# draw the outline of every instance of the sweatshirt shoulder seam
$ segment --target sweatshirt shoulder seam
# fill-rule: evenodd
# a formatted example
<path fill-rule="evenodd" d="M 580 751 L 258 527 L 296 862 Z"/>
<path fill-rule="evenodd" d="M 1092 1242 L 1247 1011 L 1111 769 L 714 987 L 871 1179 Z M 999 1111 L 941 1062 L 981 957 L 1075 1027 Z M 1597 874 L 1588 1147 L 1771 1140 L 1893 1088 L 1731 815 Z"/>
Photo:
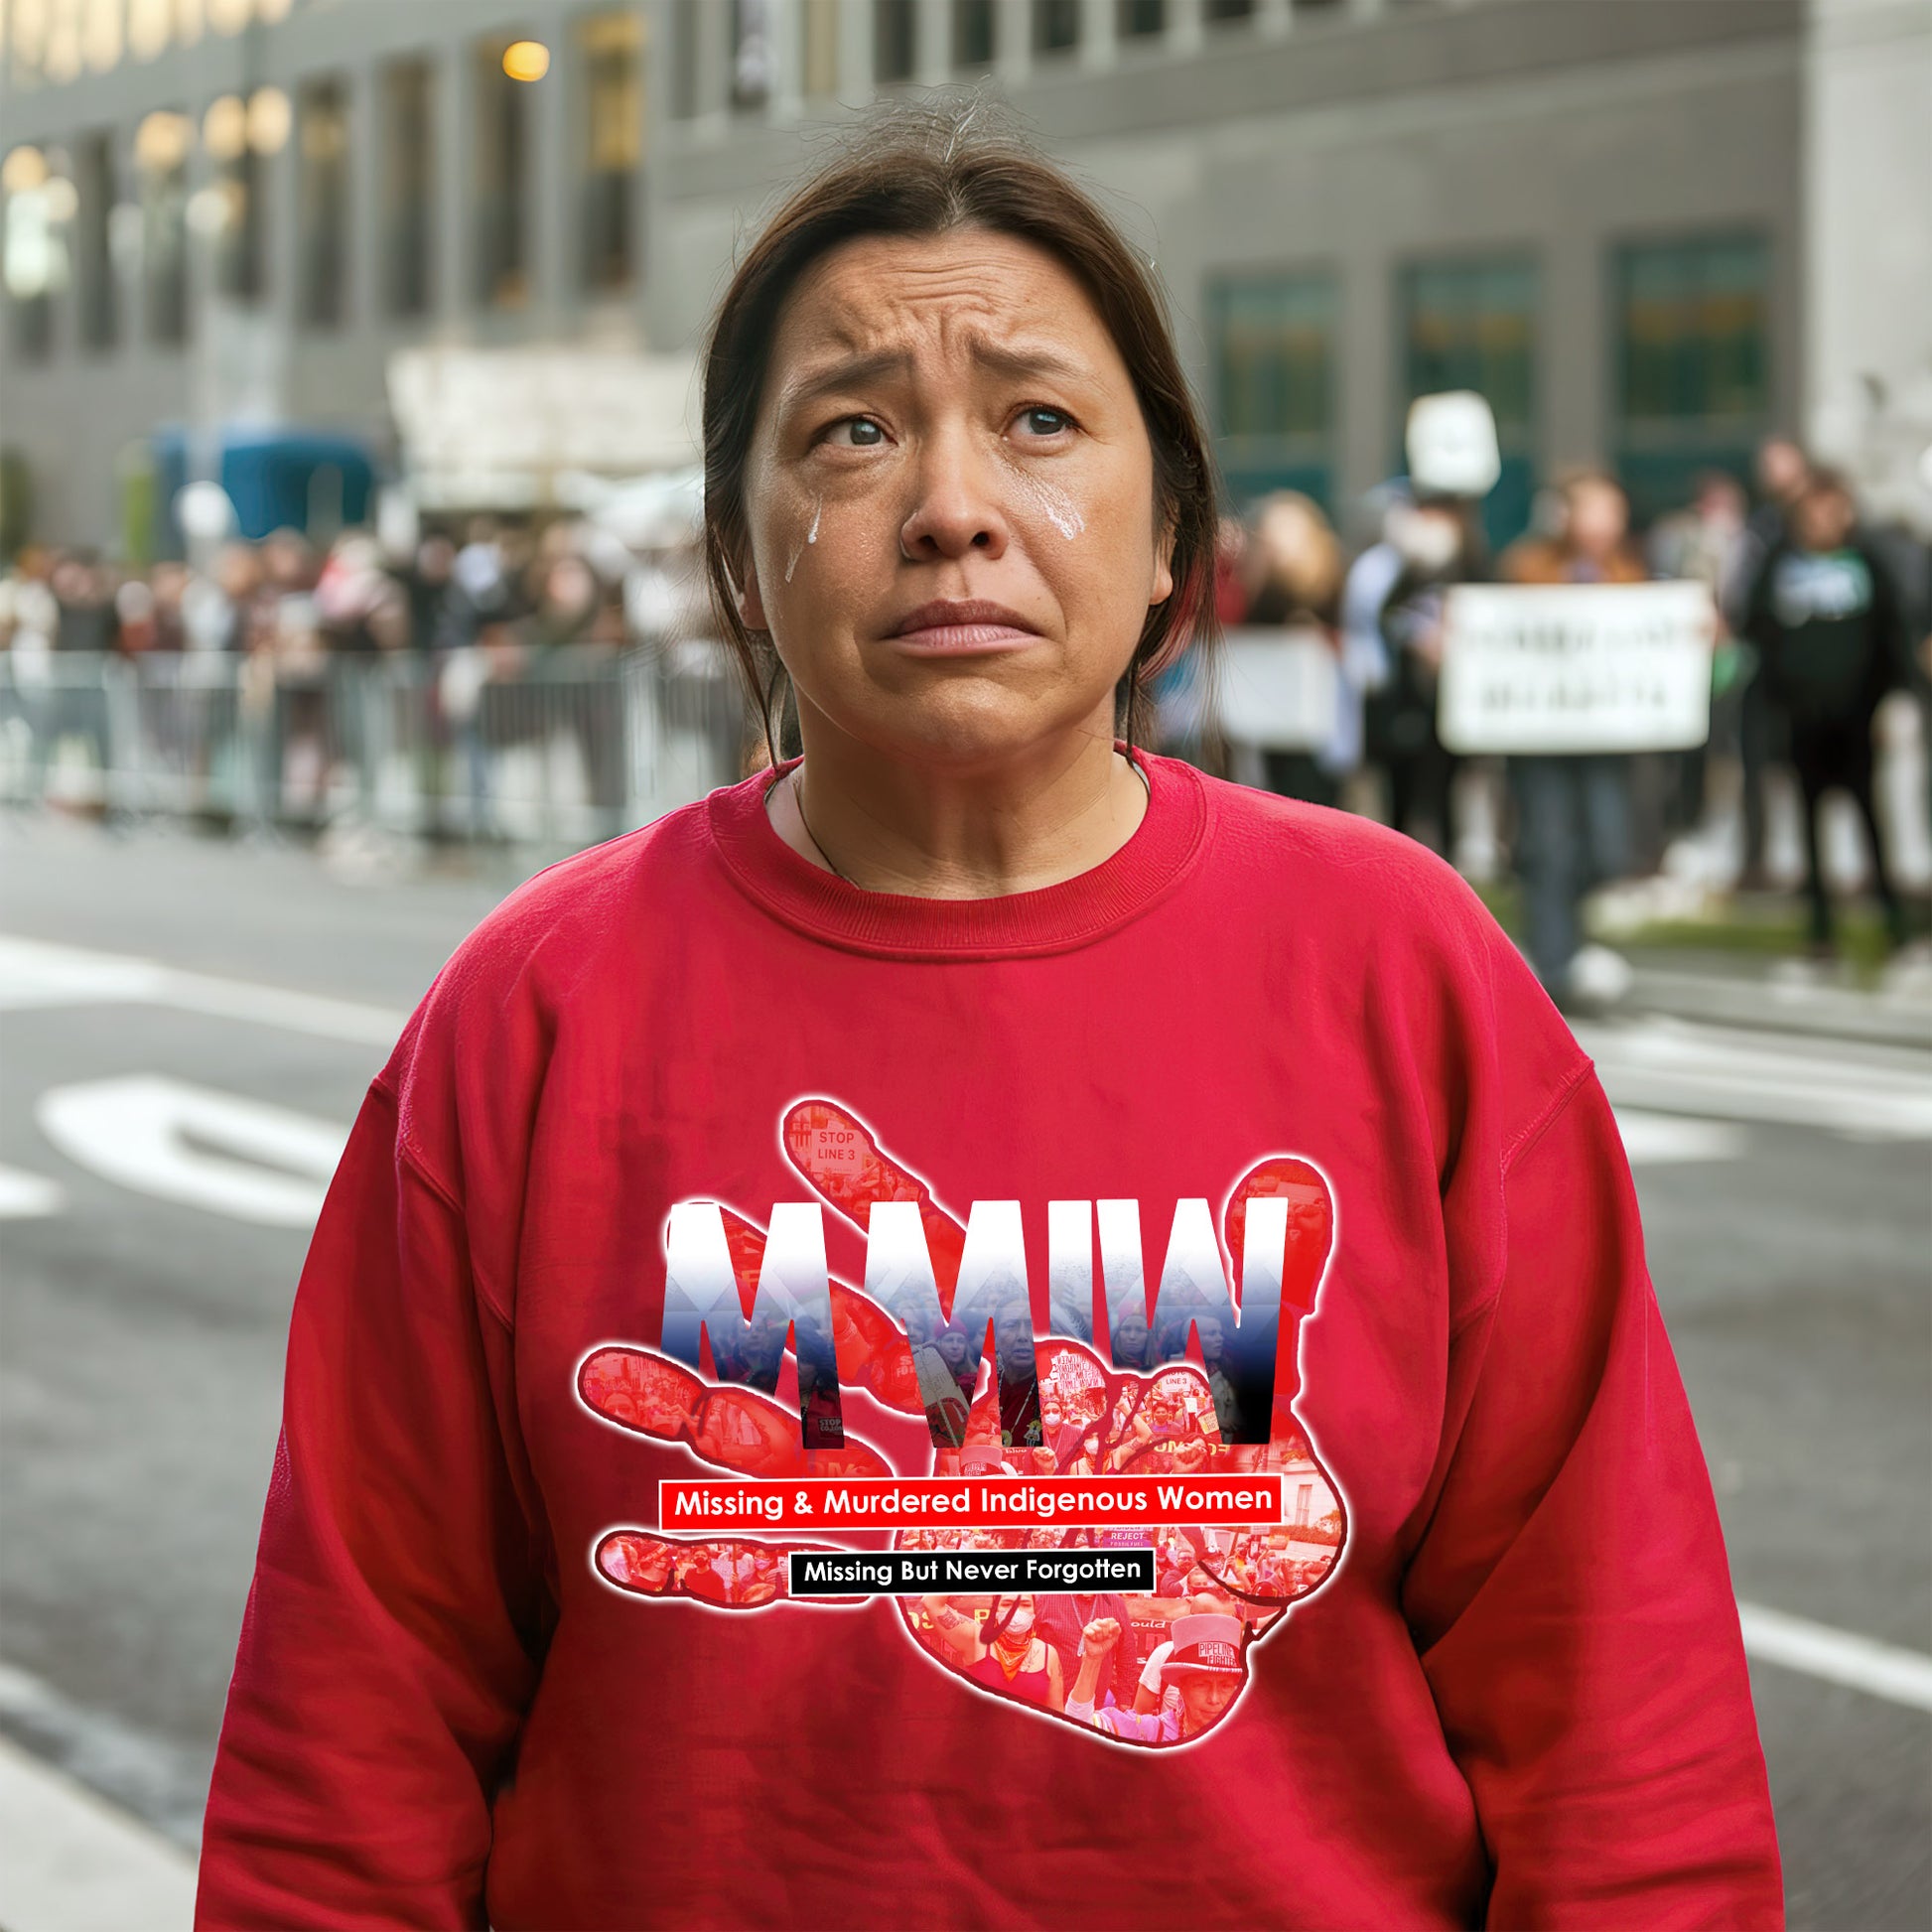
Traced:
<path fill-rule="evenodd" d="M 1594 1071 L 1594 1062 L 1586 1055 L 1570 1070 L 1543 1105 L 1505 1148 L 1498 1173 L 1498 1192 L 1505 1195 L 1515 1165 L 1538 1145 L 1549 1129 L 1558 1120 Z M 1451 1343 L 1495 1308 L 1503 1289 L 1502 1270 L 1498 1269 L 1496 1282 L 1451 1323 L 1449 1338 Z M 1503 1201 L 1505 1226 L 1507 1222 L 1507 1201 Z"/>
<path fill-rule="evenodd" d="M 1544 1105 L 1519 1132 L 1504 1150 L 1500 1166 L 1500 1178 L 1506 1183 L 1518 1162 L 1531 1152 L 1594 1071 L 1594 1061 L 1584 1055 L 1558 1085 Z"/>
<path fill-rule="evenodd" d="M 401 1125 L 397 1090 L 386 1077 L 379 1076 L 373 1084 L 398 1108 L 396 1143 L 399 1158 L 413 1175 L 460 1221 L 466 1217 L 462 1198 L 438 1173 L 423 1151 L 408 1138 Z M 506 1330 L 513 1332 L 514 1324 L 500 1298 L 470 1256 L 469 1263 L 479 1305 Z"/>

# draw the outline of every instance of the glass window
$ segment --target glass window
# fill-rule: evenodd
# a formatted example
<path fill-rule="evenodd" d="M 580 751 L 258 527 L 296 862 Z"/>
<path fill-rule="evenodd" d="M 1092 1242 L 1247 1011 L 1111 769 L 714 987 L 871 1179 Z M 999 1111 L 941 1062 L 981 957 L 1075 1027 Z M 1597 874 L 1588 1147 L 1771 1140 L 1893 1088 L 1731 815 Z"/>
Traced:
<path fill-rule="evenodd" d="M 578 29 L 585 67 L 583 178 L 582 282 L 589 292 L 613 292 L 626 287 L 636 268 L 633 229 L 643 138 L 642 50 L 643 22 L 635 12 L 595 15 Z"/>
<path fill-rule="evenodd" d="M 840 59 L 840 0 L 802 0 L 801 17 L 803 88 L 808 96 L 821 97 L 836 94 L 839 84 Z"/>
<path fill-rule="evenodd" d="M 1619 420 L 1628 425 L 1761 419 L 1768 404 L 1766 248 L 1761 236 L 1735 235 L 1619 249 L 1617 269 L 1618 301 Z"/>
<path fill-rule="evenodd" d="M 1648 516 L 1687 497 L 1699 471 L 1724 468 L 1746 477 L 1754 444 L 1769 423 L 1769 248 L 1760 234 L 1731 232 L 1620 247 L 1614 260 L 1614 404 L 1618 466 L 1639 516 Z"/>
<path fill-rule="evenodd" d="M 113 348 L 119 341 L 119 311 L 111 238 L 117 188 L 114 142 L 111 133 L 99 132 L 81 137 L 75 148 L 76 208 L 74 257 L 79 339 L 83 347 L 97 351 Z"/>
<path fill-rule="evenodd" d="M 1208 23 L 1217 24 L 1245 19 L 1251 16 L 1253 9 L 1253 0 L 1205 0 L 1203 12 Z"/>
<path fill-rule="evenodd" d="M 1538 278 L 1536 262 L 1523 256 L 1412 264 L 1401 275 L 1403 392 L 1395 429 L 1400 450 L 1408 402 L 1421 395 L 1459 389 L 1475 390 L 1488 401 L 1495 418 L 1504 474 L 1483 508 L 1490 541 L 1507 542 L 1527 525 L 1533 497 Z"/>
<path fill-rule="evenodd" d="M 213 192 L 218 199 L 219 224 L 213 231 L 215 289 L 227 300 L 246 303 L 260 299 L 265 278 L 262 236 L 262 172 L 257 155 L 248 138 L 248 108 L 239 95 L 220 95 L 205 112 L 202 130 L 203 146 L 213 166 Z"/>
<path fill-rule="evenodd" d="M 1120 38 L 1127 39 L 1159 36 L 1165 32 L 1167 24 L 1165 0 L 1118 0 L 1117 31 Z"/>
<path fill-rule="evenodd" d="M 106 71 L 118 65 L 122 55 L 124 40 L 124 0 L 87 0 L 82 29 L 83 54 L 88 68 L 95 71 Z"/>
<path fill-rule="evenodd" d="M 186 341 L 188 314 L 187 239 L 187 161 L 194 130 L 186 114 L 157 109 L 142 120 L 135 138 L 135 158 L 141 215 L 145 323 L 148 339 L 158 345 L 178 345 Z"/>
<path fill-rule="evenodd" d="M 503 56 L 514 36 L 480 43 L 475 56 L 476 89 L 473 160 L 474 204 L 474 298 L 482 305 L 503 308 L 521 307 L 529 297 L 527 194 L 528 106 L 524 82 L 513 80 L 503 71 Z"/>
<path fill-rule="evenodd" d="M 41 78 L 46 50 L 47 0 L 10 0 L 11 20 L 5 53 L 12 86 L 23 89 L 31 87 Z"/>
<path fill-rule="evenodd" d="M 734 108 L 751 109 L 763 106 L 769 96 L 771 73 L 771 53 L 769 0 L 731 0 L 731 97 Z"/>
<path fill-rule="evenodd" d="M 299 276 L 298 312 L 303 324 L 321 329 L 341 326 L 347 314 L 349 217 L 348 187 L 348 100 L 346 83 L 338 76 L 305 82 L 297 99 Z"/>
<path fill-rule="evenodd" d="M 160 55 L 168 46 L 172 29 L 170 0 L 129 0 L 127 36 L 129 50 L 136 60 L 149 61 Z"/>
<path fill-rule="evenodd" d="M 1033 0 L 1033 44 L 1035 53 L 1048 55 L 1076 50 L 1080 39 L 1081 0 Z"/>
<path fill-rule="evenodd" d="M 14 354 L 24 362 L 47 358 L 53 347 L 53 295 L 66 281 L 66 228 L 73 193 L 72 184 L 51 165 L 49 157 L 33 146 L 19 146 L 9 152 L 0 168 L 0 281 L 4 281 L 8 314 L 8 339 Z"/>
<path fill-rule="evenodd" d="M 69 82 L 79 76 L 82 60 L 82 0 L 42 0 L 42 11 L 46 21 L 42 70 L 48 80 L 58 84 Z"/>
<path fill-rule="evenodd" d="M 701 0 L 675 0 L 671 21 L 672 52 L 669 110 L 672 119 L 689 120 L 699 112 L 699 84 L 702 21 L 700 10 Z"/>
<path fill-rule="evenodd" d="M 1326 502 L 1334 412 L 1335 283 L 1326 272 L 1267 272 L 1222 276 L 1209 284 L 1207 306 L 1217 427 L 1224 472 L 1236 497 L 1251 498 L 1275 487 L 1295 487 Z"/>
<path fill-rule="evenodd" d="M 875 78 L 880 84 L 909 80 L 914 68 L 914 17 L 912 0 L 874 0 L 874 57 Z"/>
<path fill-rule="evenodd" d="M 393 63 L 382 71 L 380 87 L 384 127 L 382 197 L 383 300 L 386 313 L 399 319 L 427 315 L 433 300 L 435 141 L 434 69 L 429 60 L 418 58 Z"/>
<path fill-rule="evenodd" d="M 952 63 L 956 69 L 984 69 L 993 65 L 995 50 L 995 32 L 993 0 L 953 0 L 952 23 Z"/>

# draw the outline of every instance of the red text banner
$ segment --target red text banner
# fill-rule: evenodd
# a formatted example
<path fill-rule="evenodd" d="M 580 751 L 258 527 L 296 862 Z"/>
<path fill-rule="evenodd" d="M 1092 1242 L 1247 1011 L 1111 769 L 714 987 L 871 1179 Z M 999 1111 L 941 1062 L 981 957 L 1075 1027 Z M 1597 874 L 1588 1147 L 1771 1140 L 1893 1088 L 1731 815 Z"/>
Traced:
<path fill-rule="evenodd" d="M 813 1478 L 768 1481 L 663 1480 L 659 1482 L 659 1528 L 670 1530 L 742 1525 L 794 1529 L 896 1529 L 922 1525 L 944 1529 L 1082 1528 L 1274 1524 L 1282 1520 L 1282 1479 L 1273 1473 L 1229 1473 L 1176 1478 L 1035 1477 Z"/>

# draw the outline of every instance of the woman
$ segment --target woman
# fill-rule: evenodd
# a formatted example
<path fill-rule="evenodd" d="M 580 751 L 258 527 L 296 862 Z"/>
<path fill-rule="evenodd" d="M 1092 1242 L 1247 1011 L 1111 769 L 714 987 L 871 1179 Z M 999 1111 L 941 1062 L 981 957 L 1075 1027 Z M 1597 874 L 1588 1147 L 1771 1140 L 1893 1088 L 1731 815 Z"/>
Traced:
<path fill-rule="evenodd" d="M 1587 1059 L 1473 895 L 1422 848 L 1365 822 L 1221 783 L 1140 751 L 1149 681 L 1177 642 L 1209 633 L 1215 516 L 1207 453 L 1151 275 L 1087 196 L 1032 153 L 955 117 L 911 117 L 843 151 L 773 215 L 724 295 L 705 363 L 707 545 L 723 621 L 797 723 L 804 754 L 528 882 L 459 949 L 368 1093 L 319 1224 L 294 1314 L 285 1428 L 204 1836 L 204 1925 L 776 1926 L 1775 1924 L 1777 1852 L 1711 1487 L 1650 1290 L 1617 1129 Z M 1001 1447 L 990 1321 L 1019 1281 L 1053 1362 L 1082 1349 L 1103 1403 L 1137 1382 L 1107 1331 L 1218 1307 L 1245 1422 L 1319 1456 L 1346 1531 L 1299 1595 L 1244 1617 L 1186 1735 L 1120 1736 L 949 1668 L 919 1641 L 917 1594 L 720 1608 L 626 1588 L 627 1537 L 657 1534 L 661 1480 L 700 1482 L 719 1507 L 809 1504 L 829 1469 L 850 1501 L 1042 1481 L 964 1474 L 924 1416 L 903 1335 L 936 1310 L 982 1359 L 967 1442 Z M 841 1313 L 842 1447 L 804 1451 L 794 1399 L 718 1383 L 707 1335 L 734 1331 L 754 1291 L 787 1311 L 818 1376 L 827 1297 Z M 983 1495 L 916 1562 L 1018 1563 Z M 1267 1467 L 1222 1474 L 1211 1464 L 1181 1489 L 1277 1522 Z M 798 1527 L 751 1539 L 802 1551 L 855 1540 Z M 670 1391 L 668 1429 L 645 1424 L 637 1384 Z"/>
<path fill-rule="evenodd" d="M 1254 509 L 1254 537 L 1245 554 L 1250 585 L 1241 621 L 1252 629 L 1279 629 L 1276 649 L 1317 661 L 1337 657 L 1343 561 L 1340 545 L 1318 504 L 1301 492 L 1281 489 L 1265 497 Z M 1339 802 L 1341 780 L 1353 760 L 1352 740 L 1341 711 L 1350 696 L 1336 667 L 1334 720 L 1320 742 L 1311 747 L 1263 744 L 1260 757 L 1268 790 L 1327 806 Z M 1225 719 L 1229 737 L 1240 739 L 1242 719 L 1236 714 Z"/>
<path fill-rule="evenodd" d="M 928 1595 L 922 1599 L 929 1645 L 966 1679 L 1005 1692 L 1015 1699 L 1061 1712 L 1067 1700 L 1060 1656 L 1036 1630 L 1036 1601 L 1031 1594 L 1011 1598 L 975 1599 Z"/>
<path fill-rule="evenodd" d="M 1626 961 L 1606 947 L 1586 943 L 1582 909 L 1589 892 L 1631 871 L 1632 763 L 1628 753 L 1512 756 L 1507 764 L 1515 808 L 1515 857 L 1523 888 L 1527 952 L 1552 999 L 1567 1010 L 1612 1004 L 1627 991 L 1632 974 Z M 1565 474 L 1555 486 L 1559 525 L 1553 536 L 1526 536 L 1504 552 L 1498 568 L 1503 581 L 1523 585 L 1613 585 L 1641 583 L 1648 573 L 1628 536 L 1629 500 L 1613 476 L 1584 467 Z"/>

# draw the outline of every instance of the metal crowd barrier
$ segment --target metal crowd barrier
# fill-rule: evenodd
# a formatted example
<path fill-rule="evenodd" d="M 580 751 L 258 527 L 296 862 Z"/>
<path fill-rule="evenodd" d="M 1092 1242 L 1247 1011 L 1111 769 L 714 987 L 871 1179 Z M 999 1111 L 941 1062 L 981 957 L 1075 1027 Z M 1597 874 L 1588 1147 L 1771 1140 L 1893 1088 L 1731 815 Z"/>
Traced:
<path fill-rule="evenodd" d="M 128 657 L 79 652 L 0 652 L 0 798 L 15 805 L 54 802 L 125 817 L 164 815 L 225 822 L 239 829 L 313 829 L 347 820 L 410 836 L 574 849 L 644 823 L 739 776 L 746 709 L 724 651 L 708 641 L 629 647 L 564 646 L 517 660 L 479 648 L 444 652 L 338 655 L 299 665 L 196 651 Z"/>

